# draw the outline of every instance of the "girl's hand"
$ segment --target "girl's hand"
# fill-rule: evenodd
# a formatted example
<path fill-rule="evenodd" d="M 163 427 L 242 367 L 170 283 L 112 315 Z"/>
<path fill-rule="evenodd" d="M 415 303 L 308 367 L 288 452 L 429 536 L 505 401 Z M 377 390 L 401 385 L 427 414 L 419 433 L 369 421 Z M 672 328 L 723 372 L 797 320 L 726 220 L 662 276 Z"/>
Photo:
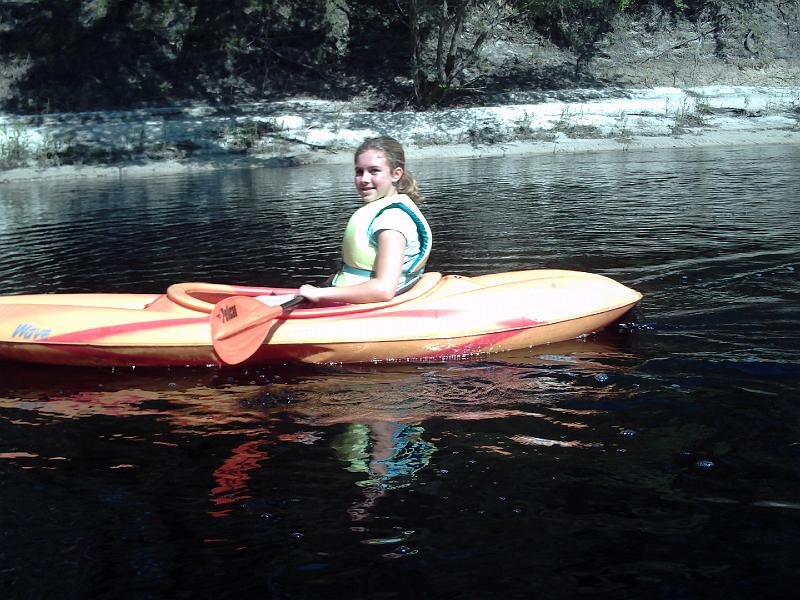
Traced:
<path fill-rule="evenodd" d="M 320 290 L 321 289 L 309 284 L 303 284 L 299 289 L 298 293 L 304 297 L 307 300 L 313 303 L 316 303 L 320 301 Z"/>

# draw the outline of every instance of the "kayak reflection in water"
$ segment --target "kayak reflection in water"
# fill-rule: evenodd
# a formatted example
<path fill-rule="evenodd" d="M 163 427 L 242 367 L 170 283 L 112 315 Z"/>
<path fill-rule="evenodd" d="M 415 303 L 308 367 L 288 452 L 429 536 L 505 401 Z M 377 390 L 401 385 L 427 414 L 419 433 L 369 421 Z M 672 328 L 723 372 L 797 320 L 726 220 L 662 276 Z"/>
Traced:
<path fill-rule="evenodd" d="M 417 472 L 429 464 L 431 457 L 436 450 L 434 444 L 423 439 L 424 428 L 418 425 L 384 422 L 368 424 L 348 424 L 346 430 L 332 441 L 331 445 L 340 460 L 347 463 L 347 471 L 369 474 L 369 478 L 356 482 L 363 490 L 364 501 L 354 504 L 348 512 L 355 521 L 365 518 L 370 507 L 389 490 L 402 488 L 411 485 Z"/>
<path fill-rule="evenodd" d="M 330 279 L 330 287 L 319 287 L 307 284 L 300 287 L 299 294 L 311 302 L 329 301 L 353 303 L 366 303 L 386 301 L 412 286 L 422 274 L 431 249 L 432 237 L 430 227 L 417 205 L 423 201 L 414 178 L 405 168 L 405 155 L 402 145 L 392 137 L 367 138 L 355 151 L 355 187 L 365 204 L 352 215 L 346 227 L 342 247 L 343 267 Z"/>

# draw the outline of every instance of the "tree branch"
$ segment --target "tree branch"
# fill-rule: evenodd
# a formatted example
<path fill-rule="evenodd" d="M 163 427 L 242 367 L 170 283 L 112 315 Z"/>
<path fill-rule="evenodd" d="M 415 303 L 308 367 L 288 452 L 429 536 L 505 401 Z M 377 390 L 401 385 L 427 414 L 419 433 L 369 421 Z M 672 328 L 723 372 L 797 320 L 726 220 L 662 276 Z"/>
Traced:
<path fill-rule="evenodd" d="M 717 31 L 718 27 L 714 27 L 704 32 L 703 32 L 692 38 L 682 41 L 677 44 L 670 46 L 655 54 L 647 57 L 640 61 L 638 64 L 642 64 L 650 60 L 656 59 L 670 51 L 683 47 L 694 41 L 701 40 L 705 36 Z"/>

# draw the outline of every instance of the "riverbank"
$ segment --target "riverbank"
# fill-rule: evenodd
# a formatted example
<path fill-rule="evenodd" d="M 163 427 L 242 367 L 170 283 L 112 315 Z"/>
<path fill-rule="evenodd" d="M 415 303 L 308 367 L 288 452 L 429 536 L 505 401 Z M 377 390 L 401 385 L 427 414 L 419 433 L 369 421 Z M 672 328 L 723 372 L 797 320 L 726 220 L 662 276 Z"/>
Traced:
<path fill-rule="evenodd" d="M 25 165 L 0 171 L 0 183 L 49 178 L 153 176 L 184 171 L 229 168 L 278 167 L 350 161 L 352 150 L 364 137 L 381 134 L 393 135 L 405 143 L 414 159 L 475 157 L 522 154 L 640 150 L 704 146 L 800 143 L 800 86 L 707 86 L 701 87 L 636 89 L 614 88 L 504 94 L 487 98 L 487 106 L 420 112 L 372 112 L 355 103 L 300 99 L 286 102 L 254 103 L 225 108 L 202 106 L 25 116 L 0 115 L 0 160 L 8 162 L 14 155 Z"/>

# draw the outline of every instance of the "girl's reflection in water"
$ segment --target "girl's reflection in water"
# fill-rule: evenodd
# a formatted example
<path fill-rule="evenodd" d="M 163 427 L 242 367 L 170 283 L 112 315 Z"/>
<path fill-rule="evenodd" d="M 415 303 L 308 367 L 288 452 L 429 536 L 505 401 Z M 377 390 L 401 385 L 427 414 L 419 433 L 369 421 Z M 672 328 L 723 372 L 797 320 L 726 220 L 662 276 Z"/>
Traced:
<path fill-rule="evenodd" d="M 348 471 L 368 474 L 367 478 L 356 483 L 362 488 L 364 499 L 352 505 L 348 512 L 353 520 L 361 520 L 369 516 L 369 510 L 388 490 L 406 487 L 412 483 L 415 473 L 429 464 L 430 458 L 437 449 L 433 444 L 423 439 L 424 428 L 418 425 L 388 422 L 377 422 L 368 424 L 354 423 L 347 425 L 343 433 L 335 437 L 331 444 L 339 459 L 346 463 Z"/>

